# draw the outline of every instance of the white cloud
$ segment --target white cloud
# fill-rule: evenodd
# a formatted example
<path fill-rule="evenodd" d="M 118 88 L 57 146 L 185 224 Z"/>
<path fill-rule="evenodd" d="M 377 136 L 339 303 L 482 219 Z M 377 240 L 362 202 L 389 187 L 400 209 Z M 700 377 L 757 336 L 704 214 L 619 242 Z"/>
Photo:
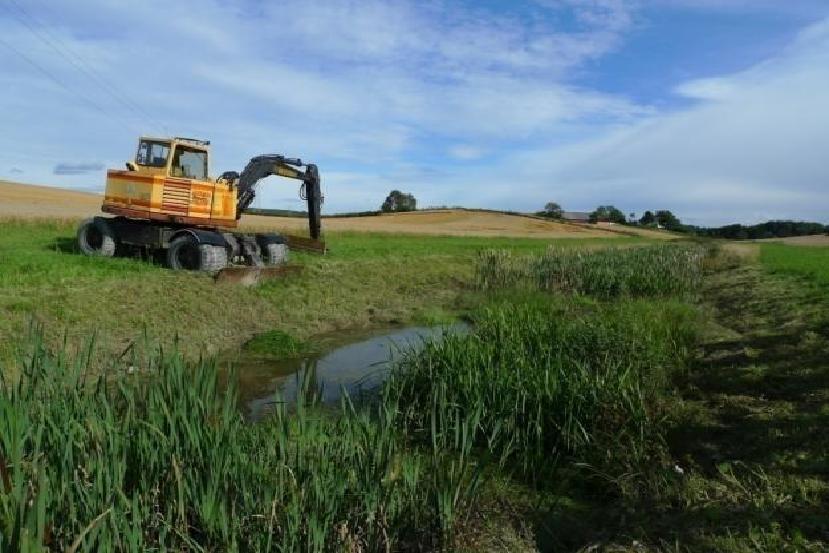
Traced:
<path fill-rule="evenodd" d="M 829 86 L 829 23 L 812 27 L 781 55 L 740 74 L 690 79 L 673 90 L 688 106 L 664 114 L 623 97 L 572 85 L 569 76 L 617 48 L 635 26 L 638 9 L 665 5 L 708 10 L 772 9 L 781 2 L 737 0 L 541 0 L 493 13 L 475 3 L 463 5 L 445 0 L 285 0 L 276 4 L 148 0 L 125 8 L 107 0 L 55 1 L 45 10 L 41 0 L 21 4 L 41 18 L 45 32 L 151 114 L 151 119 L 127 107 L 11 17 L 0 19 L 0 35 L 62 83 L 58 85 L 1 45 L 0 99 L 5 133 L 0 134 L 0 166 L 25 171 L 26 180 L 54 183 L 53 166 L 97 161 L 117 167 L 133 152 L 135 136 L 140 132 L 203 136 L 213 141 L 213 171 L 239 170 L 252 155 L 276 151 L 320 162 L 330 211 L 373 208 L 392 187 L 414 192 L 422 204 L 458 204 L 531 209 L 553 199 L 574 210 L 612 201 L 627 210 L 666 206 L 692 218 L 727 221 L 769 215 L 827 218 L 827 165 L 822 163 L 829 125 L 829 102 L 820 92 Z M 57 185 L 99 186 L 103 174 L 60 176 Z M 278 207 L 286 189 L 268 184 L 259 205 Z"/>
<path fill-rule="evenodd" d="M 829 88 L 829 19 L 802 32 L 794 44 L 777 57 L 738 74 L 684 84 L 678 90 L 699 100 L 695 105 L 614 129 L 597 138 L 563 147 L 542 149 L 512 157 L 503 172 L 521 166 L 520 181 L 531 183 L 527 189 L 537 205 L 553 199 L 571 208 L 611 202 L 626 210 L 635 209 L 671 208 L 692 221 L 720 223 L 772 217 L 829 220 L 829 166 L 826 162 L 826 146 L 829 142 L 829 98 L 821 92 Z M 502 202 L 514 196 L 501 188 Z"/>
<path fill-rule="evenodd" d="M 700 100 L 723 100 L 733 96 L 736 91 L 732 80 L 727 78 L 705 78 L 686 82 L 679 85 L 675 90 L 677 94 L 688 98 Z"/>
<path fill-rule="evenodd" d="M 568 7 L 574 10 L 576 19 L 589 26 L 599 26 L 605 28 L 618 30 L 625 29 L 633 23 L 633 13 L 641 4 L 641 0 L 535 0 L 538 4 L 552 8 Z"/>
<path fill-rule="evenodd" d="M 467 144 L 457 144 L 450 147 L 448 150 L 449 155 L 456 159 L 466 161 L 480 159 L 484 154 L 484 150 L 475 146 Z"/>
<path fill-rule="evenodd" d="M 422 157 L 424 150 L 446 151 L 452 142 L 476 149 L 481 139 L 506 144 L 548 134 L 551 127 L 585 117 L 629 119 L 646 111 L 622 98 L 570 87 L 561 80 L 564 72 L 613 49 L 629 23 L 629 10 L 617 0 L 597 0 L 586 6 L 573 0 L 527 9 L 520 14 L 500 9 L 497 17 L 485 9 L 441 0 L 426 3 L 407 0 L 288 0 L 278 3 L 228 5 L 222 2 L 148 0 L 125 9 L 106 0 L 56 1 L 46 10 L 40 0 L 30 0 L 23 10 L 36 16 L 40 36 L 33 35 L 19 20 L 25 13 L 0 20 L 1 35 L 54 77 L 51 81 L 21 59 L 13 58 L 0 75 L 0 101 L 9 115 L 3 126 L 14 131 L 0 136 L 0 165 L 26 165 L 27 177 L 47 182 L 54 177 L 48 169 L 58 162 L 110 160 L 119 167 L 134 149 L 135 135 L 142 133 L 204 136 L 213 140 L 214 170 L 238 168 L 253 154 L 279 150 L 324 162 L 335 172 L 343 168 L 377 174 L 405 166 L 411 157 Z M 580 22 L 578 29 L 552 26 L 546 15 L 571 11 Z M 79 59 L 117 91 L 117 95 L 66 60 Z M 60 183 L 87 186 L 96 175 L 61 176 Z M 118 99 L 120 94 L 141 105 L 137 111 Z M 328 195 L 337 210 L 337 195 Z"/>

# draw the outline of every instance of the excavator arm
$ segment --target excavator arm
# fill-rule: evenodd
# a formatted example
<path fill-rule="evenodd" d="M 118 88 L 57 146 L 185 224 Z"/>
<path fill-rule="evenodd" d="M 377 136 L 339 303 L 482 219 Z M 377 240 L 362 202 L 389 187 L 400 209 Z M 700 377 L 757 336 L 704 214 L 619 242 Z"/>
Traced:
<path fill-rule="evenodd" d="M 273 175 L 295 179 L 302 181 L 300 196 L 306 201 L 309 224 L 309 233 L 312 240 L 316 241 L 320 239 L 321 231 L 321 205 L 323 201 L 320 176 L 316 165 L 303 163 L 299 158 L 288 158 L 282 155 L 270 154 L 252 158 L 241 173 L 229 172 L 222 174 L 221 179 L 234 183 L 237 187 L 237 205 L 236 216 L 237 220 L 248 209 L 256 195 L 256 187 L 260 180 Z"/>

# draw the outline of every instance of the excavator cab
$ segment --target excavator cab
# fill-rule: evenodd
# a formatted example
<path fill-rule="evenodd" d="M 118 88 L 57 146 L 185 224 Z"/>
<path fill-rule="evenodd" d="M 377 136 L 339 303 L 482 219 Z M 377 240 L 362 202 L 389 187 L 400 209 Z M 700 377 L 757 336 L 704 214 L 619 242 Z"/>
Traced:
<path fill-rule="evenodd" d="M 208 173 L 208 151 L 206 147 L 196 147 L 186 144 L 175 144 L 172 155 L 170 165 L 170 176 L 205 181 L 209 180 Z"/>
<path fill-rule="evenodd" d="M 210 180 L 208 176 L 209 142 L 195 139 L 182 138 L 166 139 L 147 137 L 140 138 L 134 163 L 127 163 L 127 169 L 139 173 L 192 179 L 202 181 Z"/>
<path fill-rule="evenodd" d="M 236 191 L 231 183 L 217 182 L 209 177 L 209 141 L 178 137 L 172 138 L 140 137 L 134 161 L 126 163 L 126 170 L 108 170 L 104 202 L 101 209 L 105 212 L 133 219 L 143 219 L 165 223 L 231 228 L 237 226 Z"/>

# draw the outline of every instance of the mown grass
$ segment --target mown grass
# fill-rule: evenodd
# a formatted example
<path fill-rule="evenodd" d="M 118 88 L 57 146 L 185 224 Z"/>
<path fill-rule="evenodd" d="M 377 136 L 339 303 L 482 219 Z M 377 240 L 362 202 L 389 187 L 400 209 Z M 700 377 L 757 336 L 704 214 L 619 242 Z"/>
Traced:
<path fill-rule="evenodd" d="M 465 311 L 463 292 L 472 278 L 475 254 L 482 248 L 495 246 L 524 252 L 541 251 L 551 243 L 547 240 L 417 236 L 349 233 L 327 235 L 330 253 L 324 257 L 301 253 L 293 257 L 304 269 L 301 275 L 268 282 L 254 289 L 215 285 L 209 276 L 174 272 L 145 260 L 88 258 L 77 254 L 74 242 L 75 221 L 30 221 L 8 220 L 0 222 L 0 355 L 5 354 L 33 319 L 45 323 L 47 342 L 57 345 L 66 334 L 74 344 L 95 333 L 101 352 L 120 353 L 146 333 L 152 339 L 169 345 L 178 336 L 180 349 L 184 354 L 212 353 L 237 347 L 257 334 L 278 328 L 304 341 L 313 335 L 345 328 L 365 327 L 432 318 L 435 313 Z M 561 244 L 638 242 L 626 239 L 598 240 L 563 240 Z"/>
<path fill-rule="evenodd" d="M 760 249 L 760 261 L 767 269 L 775 273 L 799 276 L 822 285 L 829 284 L 829 247 L 812 247 L 777 244 L 761 244 Z"/>
<path fill-rule="evenodd" d="M 829 411 L 825 407 L 829 398 L 829 318 L 829 298 L 824 291 L 803 284 L 808 280 L 770 273 L 763 265 L 749 263 L 708 275 L 702 294 L 703 305 L 710 317 L 695 360 L 677 384 L 676 410 L 669 422 L 668 448 L 684 475 L 659 495 L 655 507 L 626 520 L 627 529 L 642 528 L 662 549 L 686 551 L 827 551 L 829 544 L 825 512 L 829 512 L 829 456 L 829 436 L 821 430 L 829 421 Z"/>

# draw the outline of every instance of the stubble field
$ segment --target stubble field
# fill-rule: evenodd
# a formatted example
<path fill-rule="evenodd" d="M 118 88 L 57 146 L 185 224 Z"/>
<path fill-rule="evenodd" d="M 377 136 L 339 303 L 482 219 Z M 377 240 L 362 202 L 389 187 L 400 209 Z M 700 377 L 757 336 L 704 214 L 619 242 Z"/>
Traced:
<path fill-rule="evenodd" d="M 324 219 L 324 229 L 329 232 L 357 232 L 459 236 L 477 236 L 551 239 L 562 238 L 611 238 L 634 235 L 656 239 L 670 239 L 675 237 L 669 233 L 645 230 L 615 228 L 601 225 L 586 225 L 555 222 L 532 217 L 495 212 L 457 209 L 358 217 Z M 100 214 L 101 195 L 92 193 L 0 181 L 0 217 L 80 219 Z M 307 233 L 307 224 L 304 218 L 244 215 L 240 225 L 254 230 L 277 229 L 295 233 Z"/>

